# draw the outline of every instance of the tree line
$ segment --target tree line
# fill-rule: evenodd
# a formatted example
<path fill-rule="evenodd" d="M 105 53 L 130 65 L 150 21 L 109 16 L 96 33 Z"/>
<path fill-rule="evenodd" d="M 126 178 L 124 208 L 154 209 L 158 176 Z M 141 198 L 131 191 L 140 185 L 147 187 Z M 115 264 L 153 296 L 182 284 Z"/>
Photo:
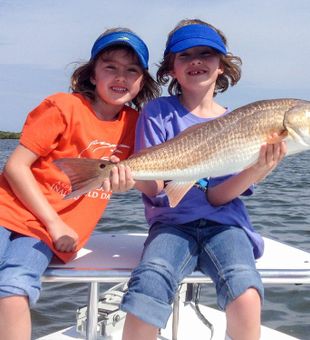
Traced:
<path fill-rule="evenodd" d="M 12 132 L 4 131 L 0 131 L 0 139 L 19 139 L 20 137 L 20 132 Z"/>

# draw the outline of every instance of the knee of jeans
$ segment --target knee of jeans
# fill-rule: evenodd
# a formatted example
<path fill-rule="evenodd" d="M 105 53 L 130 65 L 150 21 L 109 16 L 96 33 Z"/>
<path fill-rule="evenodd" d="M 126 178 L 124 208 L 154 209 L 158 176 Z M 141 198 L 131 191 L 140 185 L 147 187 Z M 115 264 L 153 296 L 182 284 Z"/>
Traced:
<path fill-rule="evenodd" d="M 6 267 L 2 272 L 3 276 L 1 277 L 0 284 L 0 295 L 4 297 L 5 296 L 10 296 L 17 295 L 28 296 L 30 306 L 33 306 L 37 301 L 39 297 L 41 289 L 41 284 L 40 277 L 35 273 L 28 272 L 22 268 Z"/>
<path fill-rule="evenodd" d="M 254 288 L 258 293 L 262 303 L 264 298 L 264 289 L 262 281 L 260 275 L 257 270 L 247 266 L 241 267 L 240 266 L 237 268 L 231 268 L 224 273 L 223 273 L 219 280 L 216 284 L 218 305 L 223 310 L 225 310 L 227 305 L 234 300 L 244 293 L 250 288 Z"/>
<path fill-rule="evenodd" d="M 170 304 L 173 300 L 178 287 L 178 283 L 177 276 L 173 267 L 167 262 L 161 259 L 157 259 L 155 258 L 150 261 L 142 262 L 138 267 L 133 270 L 131 278 L 128 284 L 129 290 L 135 291 L 139 293 L 147 295 L 166 302 Z"/>
<path fill-rule="evenodd" d="M 25 282 L 19 281 L 18 283 L 16 282 L 7 282 L 4 284 L 0 282 L 0 297 L 20 296 L 24 296 L 28 297 L 30 307 L 33 307 L 35 305 L 39 298 L 41 289 L 41 285 L 39 284 L 30 284 L 29 282 Z"/>

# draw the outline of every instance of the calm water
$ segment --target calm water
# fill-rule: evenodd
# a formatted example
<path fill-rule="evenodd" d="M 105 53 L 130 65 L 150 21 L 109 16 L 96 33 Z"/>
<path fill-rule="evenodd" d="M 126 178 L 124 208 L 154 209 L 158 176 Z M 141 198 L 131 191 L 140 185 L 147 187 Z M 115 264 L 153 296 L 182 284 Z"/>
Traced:
<path fill-rule="evenodd" d="M 310 152 L 306 152 L 299 155 L 289 157 L 262 183 L 257 187 L 255 195 L 245 200 L 254 225 L 261 234 L 303 249 L 310 252 L 309 238 L 310 234 L 310 179 L 309 174 Z M 295 286 L 274 286 L 266 285 L 265 300 L 263 311 L 263 324 L 302 339 L 309 339 L 310 329 L 310 287 L 301 285 Z M 32 312 L 33 324 L 33 339 L 49 333 L 75 324 L 75 310 L 86 303 L 87 293 L 87 284 L 44 284 L 41 297 L 36 307 Z M 146 231 L 147 227 L 144 218 L 143 209 L 139 195 L 135 190 L 125 194 L 118 194 L 113 197 L 103 217 L 98 223 L 97 230 L 104 232 Z M 0 140 L 0 169 L 17 142 L 14 140 Z M 212 285 L 205 285 L 202 294 L 204 303 L 215 305 L 214 289 Z"/>

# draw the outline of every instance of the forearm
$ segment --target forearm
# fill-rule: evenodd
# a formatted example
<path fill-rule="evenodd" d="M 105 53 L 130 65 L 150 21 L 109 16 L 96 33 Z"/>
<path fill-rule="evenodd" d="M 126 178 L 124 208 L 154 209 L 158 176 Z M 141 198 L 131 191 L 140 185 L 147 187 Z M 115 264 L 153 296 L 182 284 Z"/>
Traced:
<path fill-rule="evenodd" d="M 216 206 L 225 204 L 240 196 L 243 193 L 253 184 L 257 183 L 258 177 L 256 173 L 253 168 L 249 168 L 244 170 L 238 174 L 229 178 L 225 181 L 213 187 L 209 187 L 207 193 L 208 200 L 211 204 Z"/>
<path fill-rule="evenodd" d="M 17 197 L 24 205 L 31 212 L 47 227 L 60 219 L 58 215 L 49 203 L 46 198 L 43 194 L 36 180 L 35 179 L 29 166 L 22 164 L 9 161 L 6 165 L 3 173 L 11 188 Z"/>
<path fill-rule="evenodd" d="M 146 181 L 136 181 L 134 188 L 138 190 L 146 195 L 151 197 L 155 196 L 163 190 L 164 186 L 164 185 L 163 181 L 159 180 L 157 181 L 149 180 L 151 181 L 144 180 Z"/>

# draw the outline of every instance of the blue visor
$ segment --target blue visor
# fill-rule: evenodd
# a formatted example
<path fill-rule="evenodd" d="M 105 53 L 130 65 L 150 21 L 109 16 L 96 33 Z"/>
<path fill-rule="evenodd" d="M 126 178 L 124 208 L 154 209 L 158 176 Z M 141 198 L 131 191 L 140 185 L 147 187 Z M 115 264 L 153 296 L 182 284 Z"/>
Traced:
<path fill-rule="evenodd" d="M 148 69 L 148 65 L 149 55 L 148 49 L 144 42 L 138 36 L 133 33 L 129 32 L 112 32 L 112 33 L 99 37 L 95 42 L 92 48 L 91 53 L 91 59 L 93 59 L 104 49 L 110 46 L 115 45 L 126 45 L 131 47 L 137 55 L 140 62 L 143 68 L 144 69 Z"/>
<path fill-rule="evenodd" d="M 191 25 L 183 26 L 175 31 L 172 35 L 168 41 L 164 54 L 165 57 L 169 52 L 177 53 L 185 50 L 191 48 L 199 46 L 206 46 L 210 47 L 214 49 L 220 53 L 226 55 L 227 53 L 226 47 L 221 37 L 215 30 L 210 27 L 206 25 L 193 24 Z"/>

